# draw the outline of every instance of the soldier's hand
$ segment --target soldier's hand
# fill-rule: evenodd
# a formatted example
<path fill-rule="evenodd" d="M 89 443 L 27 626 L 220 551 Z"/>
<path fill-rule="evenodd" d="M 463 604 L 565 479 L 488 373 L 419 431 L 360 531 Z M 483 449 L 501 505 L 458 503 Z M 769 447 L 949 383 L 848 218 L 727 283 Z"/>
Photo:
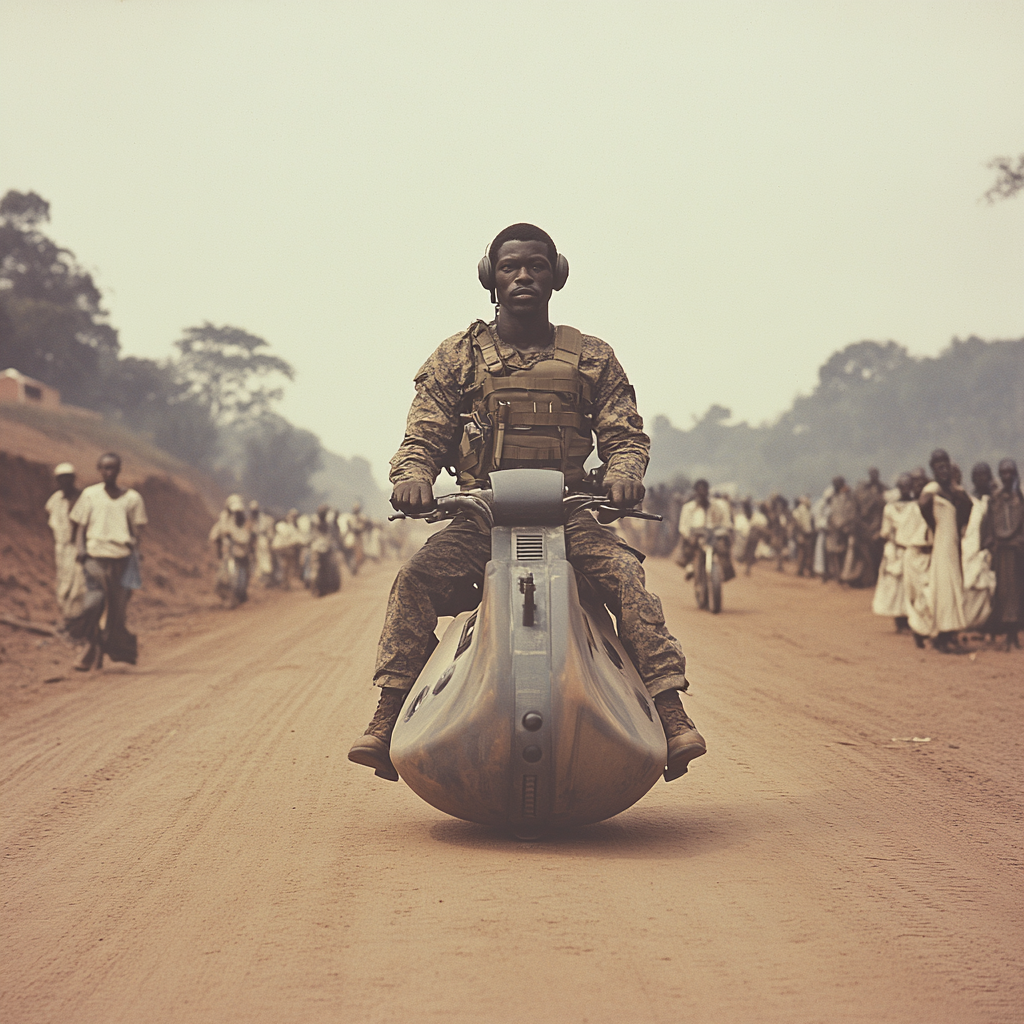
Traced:
<path fill-rule="evenodd" d="M 421 514 L 430 510 L 434 507 L 434 499 L 431 485 L 424 481 L 411 480 L 402 482 L 395 485 L 390 502 L 395 509 L 409 515 Z"/>
<path fill-rule="evenodd" d="M 628 480 L 616 480 L 608 482 L 608 491 L 611 504 L 620 508 L 630 508 L 640 503 L 645 495 L 645 488 L 642 482 Z"/>

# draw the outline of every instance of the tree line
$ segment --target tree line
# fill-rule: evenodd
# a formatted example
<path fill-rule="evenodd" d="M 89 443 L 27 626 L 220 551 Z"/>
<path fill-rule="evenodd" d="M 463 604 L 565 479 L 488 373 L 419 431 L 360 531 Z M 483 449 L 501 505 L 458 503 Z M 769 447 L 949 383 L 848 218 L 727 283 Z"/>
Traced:
<path fill-rule="evenodd" d="M 0 368 L 11 367 L 60 391 L 64 402 L 96 411 L 150 437 L 158 447 L 215 477 L 228 490 L 241 490 L 271 507 L 308 506 L 320 499 L 311 478 L 323 468 L 323 451 L 317 435 L 293 425 L 275 411 L 284 382 L 294 380 L 294 367 L 270 351 L 268 342 L 237 327 L 205 323 L 185 329 L 173 345 L 175 354 L 161 361 L 122 355 L 117 330 L 111 325 L 99 288 L 71 251 L 56 244 L 43 230 L 50 217 L 50 203 L 35 193 L 8 191 L 0 201 Z"/>
<path fill-rule="evenodd" d="M 746 423 L 728 424 L 730 410 L 715 404 L 689 429 L 675 428 L 665 416 L 656 418 L 652 434 L 652 462 L 648 476 L 653 481 L 670 481 L 680 473 L 735 485 L 739 493 L 819 494 L 835 474 L 854 480 L 864 477 L 869 466 L 876 466 L 890 481 L 899 472 L 925 463 L 935 447 L 947 448 L 954 460 L 995 464 L 1003 457 L 1017 457 L 1024 432 L 1024 339 L 987 342 L 973 336 L 965 340 L 955 339 L 935 358 L 916 358 L 896 342 L 859 341 L 833 354 L 819 369 L 817 386 L 811 395 L 799 397 L 774 423 L 752 426 Z M 970 464 L 961 467 L 968 478 Z"/>

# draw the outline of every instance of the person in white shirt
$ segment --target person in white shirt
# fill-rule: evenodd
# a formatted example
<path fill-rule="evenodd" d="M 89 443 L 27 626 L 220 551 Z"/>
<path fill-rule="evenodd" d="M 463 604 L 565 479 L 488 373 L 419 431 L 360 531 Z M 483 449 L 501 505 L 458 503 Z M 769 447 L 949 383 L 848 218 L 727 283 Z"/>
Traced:
<path fill-rule="evenodd" d="M 55 467 L 55 476 L 58 489 L 48 499 L 44 507 L 48 515 L 48 525 L 53 535 L 55 547 L 56 581 L 56 596 L 61 615 L 66 619 L 73 615 L 75 599 L 80 596 L 85 584 L 81 570 L 76 560 L 75 538 L 78 526 L 70 521 L 70 513 L 81 493 L 76 486 L 76 475 L 74 466 L 66 462 Z"/>
<path fill-rule="evenodd" d="M 148 523 L 143 498 L 135 489 L 119 487 L 117 481 L 121 468 L 120 455 L 108 453 L 100 457 L 97 466 L 103 481 L 84 489 L 70 516 L 72 522 L 78 524 L 77 557 L 84 569 L 87 591 L 82 633 L 89 647 L 74 666 L 79 672 L 101 667 L 104 653 L 112 660 L 134 664 L 138 658 L 136 637 L 126 630 L 126 612 L 131 590 L 139 586 L 138 569 L 139 543 L 143 527 Z M 107 616 L 101 628 L 103 609 Z"/>
<path fill-rule="evenodd" d="M 681 553 L 678 563 L 686 569 L 686 577 L 691 579 L 693 572 L 693 561 L 699 549 L 695 537 L 695 532 L 703 528 L 733 530 L 731 506 L 727 499 L 711 498 L 709 484 L 703 478 L 694 483 L 695 497 L 683 505 L 679 520 L 679 532 L 681 539 Z M 729 551 L 731 544 L 722 544 L 722 563 L 725 580 L 729 580 L 735 576 Z"/>

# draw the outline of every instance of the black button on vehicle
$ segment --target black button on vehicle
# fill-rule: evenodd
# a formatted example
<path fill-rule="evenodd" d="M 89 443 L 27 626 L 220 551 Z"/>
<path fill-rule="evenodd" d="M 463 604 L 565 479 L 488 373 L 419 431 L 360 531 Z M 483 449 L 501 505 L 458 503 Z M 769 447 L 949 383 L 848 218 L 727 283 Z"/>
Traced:
<path fill-rule="evenodd" d="M 542 758 L 542 751 L 540 747 L 535 745 L 529 745 L 523 751 L 523 757 L 527 762 L 534 763 L 538 761 Z"/>
<path fill-rule="evenodd" d="M 543 719 L 540 713 L 534 712 L 528 712 L 523 717 L 522 723 L 525 729 L 532 732 L 540 729 L 543 724 Z"/>

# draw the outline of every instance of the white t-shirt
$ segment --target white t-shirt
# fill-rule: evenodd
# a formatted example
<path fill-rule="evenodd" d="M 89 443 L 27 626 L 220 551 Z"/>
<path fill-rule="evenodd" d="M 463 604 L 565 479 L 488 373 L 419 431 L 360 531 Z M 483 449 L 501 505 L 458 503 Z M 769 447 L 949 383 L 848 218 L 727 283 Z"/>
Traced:
<path fill-rule="evenodd" d="M 732 527 L 732 520 L 731 509 L 728 502 L 723 499 L 710 498 L 708 508 L 704 509 L 696 499 L 687 502 L 681 510 L 678 529 L 683 538 L 689 540 L 695 530 L 707 527 L 715 529 Z"/>
<path fill-rule="evenodd" d="M 142 497 L 136 490 L 128 488 L 116 499 L 111 498 L 101 482 L 85 488 L 71 513 L 70 519 L 86 529 L 86 548 L 88 556 L 96 558 L 123 558 L 129 555 L 135 543 L 133 528 L 143 526 L 148 522 Z"/>

